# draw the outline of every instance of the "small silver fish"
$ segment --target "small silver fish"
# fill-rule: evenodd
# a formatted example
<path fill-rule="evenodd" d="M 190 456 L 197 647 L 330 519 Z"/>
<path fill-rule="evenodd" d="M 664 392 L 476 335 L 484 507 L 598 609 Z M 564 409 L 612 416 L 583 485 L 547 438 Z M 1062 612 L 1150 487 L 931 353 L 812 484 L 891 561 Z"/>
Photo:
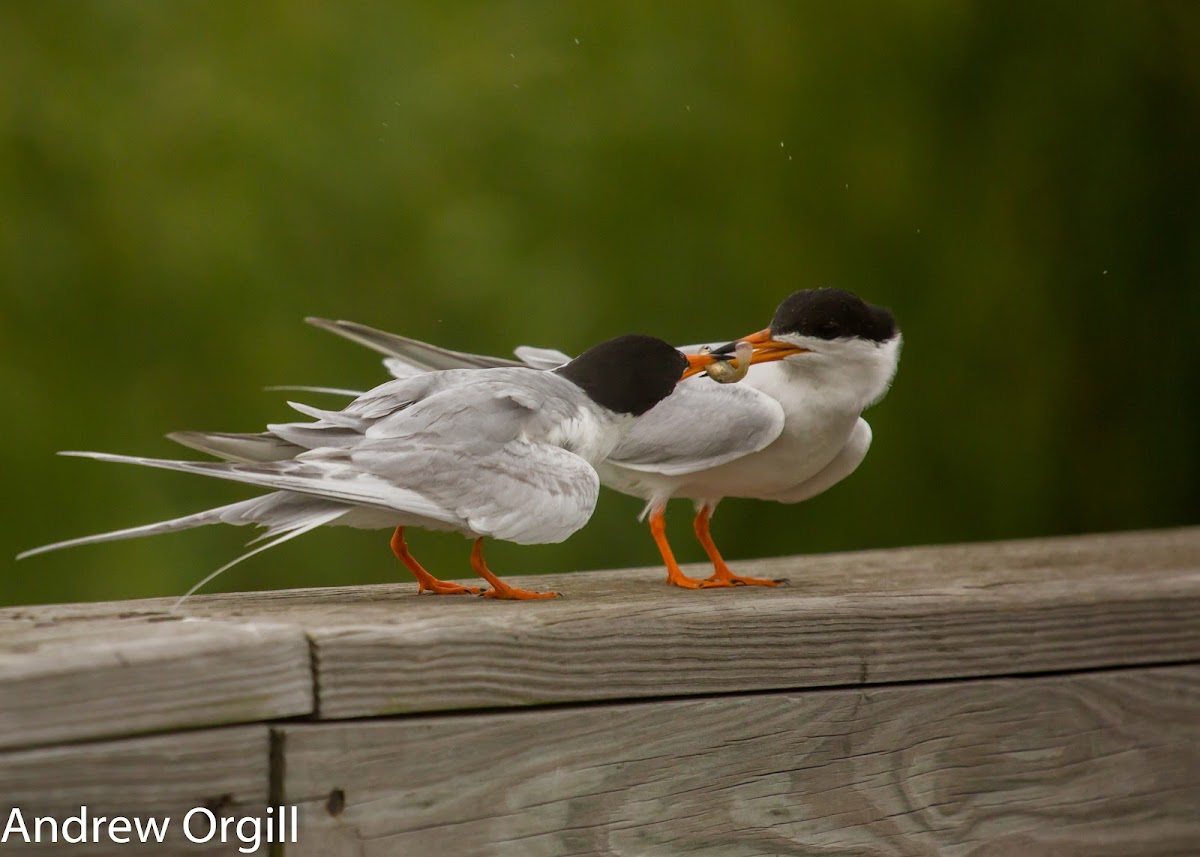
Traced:
<path fill-rule="evenodd" d="M 751 342 L 739 341 L 735 347 L 735 358 L 730 361 L 719 361 L 709 365 L 705 370 L 708 376 L 719 383 L 725 384 L 738 382 L 748 374 L 753 348 Z M 710 353 L 712 349 L 709 345 L 700 348 L 700 353 Z"/>

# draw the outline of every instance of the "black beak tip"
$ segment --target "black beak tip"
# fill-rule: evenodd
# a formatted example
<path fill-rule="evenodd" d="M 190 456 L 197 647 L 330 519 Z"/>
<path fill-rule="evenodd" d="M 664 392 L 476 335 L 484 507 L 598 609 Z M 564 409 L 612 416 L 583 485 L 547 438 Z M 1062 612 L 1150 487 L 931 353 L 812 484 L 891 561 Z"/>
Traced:
<path fill-rule="evenodd" d="M 728 361 L 733 359 L 737 341 L 734 341 L 713 349 L 711 353 L 714 357 L 718 357 Z"/>

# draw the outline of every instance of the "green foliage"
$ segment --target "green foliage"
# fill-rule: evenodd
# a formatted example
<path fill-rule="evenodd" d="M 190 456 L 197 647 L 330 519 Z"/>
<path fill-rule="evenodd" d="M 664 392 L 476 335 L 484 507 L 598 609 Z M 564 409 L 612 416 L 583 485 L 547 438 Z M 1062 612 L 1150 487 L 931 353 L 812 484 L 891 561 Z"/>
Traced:
<path fill-rule="evenodd" d="M 246 489 L 184 476 L 53 457 L 58 448 L 174 455 L 162 433 L 179 428 L 253 430 L 289 414 L 275 382 L 369 386 L 385 377 L 373 356 L 301 324 L 306 314 L 353 319 L 454 347 L 500 354 L 522 342 L 576 350 L 620 332 L 643 331 L 681 342 L 728 337 L 763 327 L 777 301 L 795 288 L 834 283 L 894 309 L 907 337 L 894 391 L 871 415 L 876 444 L 858 474 L 801 507 L 728 501 L 713 526 L 729 558 L 1190 523 L 1200 521 L 1200 157 L 1200 7 L 1190 3 L 608 4 L 25 3 L 0 6 L 0 380 L 7 403 L 1 466 L 5 479 L 4 556 L 47 541 L 163 518 L 249 495 Z M 12 564 L 0 581 L 0 603 L 175 594 L 233 556 L 248 532 L 215 529 L 83 549 Z M 337 530 L 307 536 L 229 573 L 215 590 L 404 580 L 383 535 Z M 634 522 L 638 501 L 606 492 L 594 522 L 563 546 L 491 548 L 500 573 L 656 563 L 650 536 Z M 456 537 L 413 534 L 412 547 L 440 575 L 467 574 L 467 544 Z M 681 502 L 670 517 L 682 559 L 698 559 Z"/>

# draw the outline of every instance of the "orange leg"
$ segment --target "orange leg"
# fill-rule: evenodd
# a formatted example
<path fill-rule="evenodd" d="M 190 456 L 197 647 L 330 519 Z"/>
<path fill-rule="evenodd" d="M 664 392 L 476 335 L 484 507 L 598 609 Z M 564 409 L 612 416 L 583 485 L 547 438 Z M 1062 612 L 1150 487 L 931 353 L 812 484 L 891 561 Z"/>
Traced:
<path fill-rule="evenodd" d="M 484 597 L 512 600 L 529 600 L 555 598 L 559 597 L 558 592 L 536 592 L 513 587 L 505 583 L 492 573 L 487 566 L 483 556 L 483 537 L 475 539 L 471 557 L 472 567 L 478 575 L 491 584 L 492 588 L 482 593 Z"/>
<path fill-rule="evenodd" d="M 668 575 L 666 583 L 688 589 L 694 589 L 732 586 L 730 582 L 712 582 L 689 577 L 683 574 L 677 562 L 674 557 L 666 536 L 665 513 L 665 507 L 659 507 L 652 511 L 649 519 L 650 529 L 667 569 Z"/>
<path fill-rule="evenodd" d="M 390 542 L 393 552 L 407 567 L 415 576 L 419 585 L 418 594 L 425 592 L 431 592 L 435 594 L 479 594 L 479 587 L 468 587 L 439 580 L 423 568 L 420 564 L 409 552 L 403 535 L 404 527 L 397 527 Z"/>
<path fill-rule="evenodd" d="M 697 514 L 694 521 L 694 527 L 696 535 L 706 552 L 715 569 L 715 573 L 711 577 L 707 578 L 707 582 L 716 582 L 728 585 L 753 585 L 774 587 L 785 581 L 746 577 L 733 574 L 721 556 L 711 536 L 709 529 L 709 522 L 712 512 L 712 506 L 703 505 Z"/>

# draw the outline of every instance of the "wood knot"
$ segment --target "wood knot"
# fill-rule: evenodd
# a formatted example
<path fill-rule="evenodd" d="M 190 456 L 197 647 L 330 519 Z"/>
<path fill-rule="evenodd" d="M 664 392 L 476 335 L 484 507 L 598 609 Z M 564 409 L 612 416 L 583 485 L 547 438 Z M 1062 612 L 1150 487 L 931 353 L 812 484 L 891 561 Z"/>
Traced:
<path fill-rule="evenodd" d="M 328 813 L 333 816 L 338 816 L 344 811 L 345 805 L 345 792 L 341 789 L 335 789 L 330 792 L 326 805 Z"/>
<path fill-rule="evenodd" d="M 215 815 L 223 815 L 225 809 L 231 806 L 235 803 L 233 795 L 226 793 L 219 796 L 210 798 L 204 803 L 204 807 Z"/>

